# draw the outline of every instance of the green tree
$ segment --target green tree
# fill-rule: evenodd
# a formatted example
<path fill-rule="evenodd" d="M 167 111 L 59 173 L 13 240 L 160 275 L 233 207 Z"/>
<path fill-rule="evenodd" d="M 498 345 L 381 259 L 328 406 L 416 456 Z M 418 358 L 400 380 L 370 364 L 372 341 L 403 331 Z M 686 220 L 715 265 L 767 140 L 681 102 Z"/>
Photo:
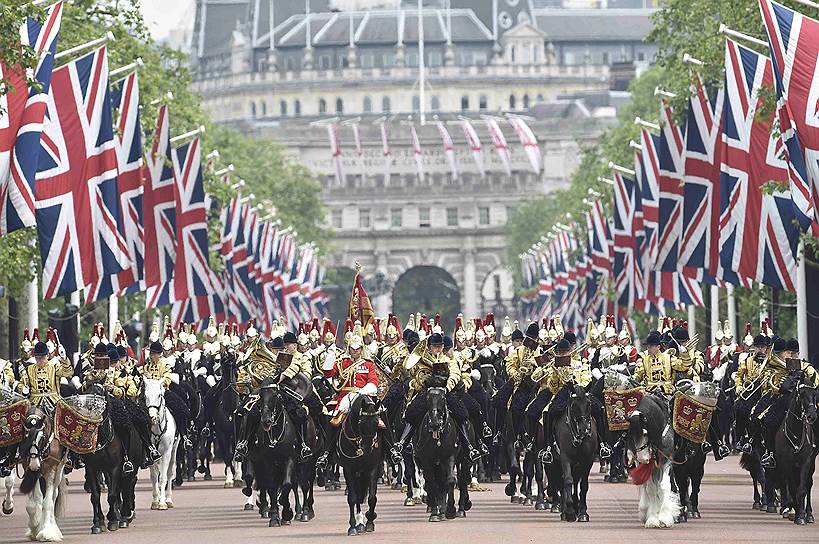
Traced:
<path fill-rule="evenodd" d="M 26 86 L 31 87 L 37 86 L 37 82 L 33 79 L 31 70 L 37 65 L 37 55 L 31 46 L 21 46 L 20 39 L 20 29 L 29 16 L 41 21 L 44 16 L 44 10 L 32 5 L 29 0 L 6 0 L 0 4 L 0 62 L 4 66 L 0 74 L 0 98 L 8 93 L 25 92 L 26 88 L 18 89 L 14 82 L 22 76 Z M 1 107 L 0 109 L 0 118 L 6 113 Z"/>

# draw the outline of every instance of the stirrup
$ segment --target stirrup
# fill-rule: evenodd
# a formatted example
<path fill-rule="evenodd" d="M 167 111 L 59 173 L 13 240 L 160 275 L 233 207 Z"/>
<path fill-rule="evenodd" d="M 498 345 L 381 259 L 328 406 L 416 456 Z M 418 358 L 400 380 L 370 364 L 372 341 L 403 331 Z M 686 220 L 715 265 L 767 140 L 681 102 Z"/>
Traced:
<path fill-rule="evenodd" d="M 300 455 L 300 459 L 304 460 L 305 459 L 311 456 L 313 453 L 312 449 L 305 443 L 302 443 L 301 448 Z"/>
<path fill-rule="evenodd" d="M 553 455 L 551 450 L 551 446 L 549 446 L 544 450 L 542 451 L 540 456 L 541 460 L 542 463 L 546 464 L 550 464 L 554 462 Z"/>
<path fill-rule="evenodd" d="M 713 447 L 710 442 L 706 440 L 706 441 L 703 442 L 701 447 L 704 454 L 707 454 L 713 451 Z"/>
<path fill-rule="evenodd" d="M 477 462 L 480 458 L 484 456 L 484 455 L 481 451 L 477 449 L 470 445 L 469 450 L 469 457 L 471 462 Z"/>
<path fill-rule="evenodd" d="M 731 451 L 729 447 L 725 444 L 722 442 L 718 442 L 717 447 L 717 451 L 716 455 L 721 458 L 724 458 L 730 455 Z"/>
<path fill-rule="evenodd" d="M 201 436 L 205 437 L 209 437 L 211 433 L 209 426 L 207 426 L 207 425 L 203 427 L 201 431 Z"/>
<path fill-rule="evenodd" d="M 611 457 L 612 451 L 610 447 L 604 442 L 600 444 L 600 449 L 599 456 L 602 461 Z"/>
<path fill-rule="evenodd" d="M 768 450 L 761 458 L 760 463 L 763 467 L 768 469 L 772 469 L 776 468 L 776 462 L 774 454 Z"/>
<path fill-rule="evenodd" d="M 493 432 L 490 426 L 485 422 L 484 421 L 483 430 L 483 438 L 489 438 L 493 436 Z"/>
<path fill-rule="evenodd" d="M 502 432 L 498 431 L 494 434 L 492 442 L 494 446 L 495 444 L 496 446 L 501 444 L 501 433 Z"/>
<path fill-rule="evenodd" d="M 247 440 L 240 440 L 236 445 L 234 452 L 234 459 L 239 462 L 243 461 L 248 452 L 248 444 Z"/>
<path fill-rule="evenodd" d="M 741 441 L 738 447 L 739 451 L 749 455 L 753 453 L 753 446 L 750 440 L 746 438 Z"/>
<path fill-rule="evenodd" d="M 183 435 L 183 443 L 184 447 L 189 449 L 193 447 L 193 443 L 187 435 Z"/>
<path fill-rule="evenodd" d="M 327 465 L 329 456 L 329 452 L 325 451 L 316 459 L 316 468 L 319 470 L 324 470 Z"/>
<path fill-rule="evenodd" d="M 148 456 L 151 461 L 151 463 L 155 462 L 161 458 L 161 453 L 160 455 L 159 451 L 152 445 L 148 447 Z"/>
<path fill-rule="evenodd" d="M 10 467 L 3 465 L 4 466 L 0 466 L 0 478 L 5 478 L 7 477 L 11 474 L 12 470 Z"/>
<path fill-rule="evenodd" d="M 391 448 L 390 453 L 393 463 L 397 465 L 400 464 L 403 459 L 402 451 L 403 449 L 403 444 L 397 443 Z"/>
<path fill-rule="evenodd" d="M 129 475 L 134 473 L 135 469 L 133 464 L 130 460 L 126 458 L 123 462 L 122 468 L 124 474 Z"/>

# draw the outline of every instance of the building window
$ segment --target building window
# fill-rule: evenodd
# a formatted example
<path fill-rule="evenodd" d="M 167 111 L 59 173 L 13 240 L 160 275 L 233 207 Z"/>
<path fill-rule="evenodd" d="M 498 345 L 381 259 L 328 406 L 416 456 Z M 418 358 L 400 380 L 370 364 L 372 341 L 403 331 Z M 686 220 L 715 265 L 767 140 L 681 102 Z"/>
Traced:
<path fill-rule="evenodd" d="M 420 111 L 420 97 L 416 95 L 412 97 L 412 111 L 416 112 Z"/>
<path fill-rule="evenodd" d="M 433 96 L 431 100 L 431 107 L 432 111 L 439 111 L 440 109 L 440 100 L 438 96 Z"/>
<path fill-rule="evenodd" d="M 321 115 L 327 112 L 327 107 L 326 100 L 322 98 L 323 99 L 319 99 L 318 107 L 318 111 Z"/>
<path fill-rule="evenodd" d="M 420 207 L 419 210 L 419 226 L 422 228 L 428 228 L 431 226 L 430 217 L 430 207 Z"/>
<path fill-rule="evenodd" d="M 603 52 L 602 55 L 602 62 L 604 65 L 608 65 L 609 63 L 609 53 L 607 52 Z"/>
<path fill-rule="evenodd" d="M 299 101 L 298 99 L 294 101 L 294 115 L 298 118 L 301 114 L 301 108 L 300 99 Z"/>
<path fill-rule="evenodd" d="M 382 112 L 387 113 L 389 113 L 391 109 L 391 102 L 389 97 L 385 95 L 382 99 Z"/>
<path fill-rule="evenodd" d="M 484 52 L 475 52 L 473 57 L 474 61 L 475 66 L 483 66 L 487 65 L 487 54 Z"/>
<path fill-rule="evenodd" d="M 262 117 L 265 117 L 267 114 L 267 110 L 266 103 L 267 102 L 263 101 L 261 103 L 261 113 Z"/>
<path fill-rule="evenodd" d="M 537 97 L 537 101 L 538 103 L 542 103 L 544 101 L 544 97 L 543 94 L 538 94 Z"/>
<path fill-rule="evenodd" d="M 451 208 L 447 208 L 446 211 L 447 222 L 447 226 L 454 227 L 458 226 L 459 221 L 458 214 L 458 208 L 454 207 Z"/>
<path fill-rule="evenodd" d="M 488 103 L 487 96 L 482 94 L 479 98 L 479 110 L 484 111 L 488 109 Z"/>
<path fill-rule="evenodd" d="M 360 209 L 359 212 L 359 225 L 360 229 L 369 229 L 371 225 L 371 213 L 370 209 Z"/>
<path fill-rule="evenodd" d="M 528 109 L 530 105 L 530 101 L 528 93 L 523 96 L 523 107 L 524 109 Z"/>
<path fill-rule="evenodd" d="M 331 213 L 332 215 L 332 224 L 333 228 L 338 229 L 342 229 L 342 210 L 338 209 L 333 209 Z"/>
<path fill-rule="evenodd" d="M 363 100 L 363 112 L 368 113 L 372 112 L 372 101 L 370 97 L 369 96 L 365 96 Z"/>
<path fill-rule="evenodd" d="M 465 95 L 461 97 L 461 110 L 464 111 L 468 111 L 469 109 L 469 96 Z"/>
<path fill-rule="evenodd" d="M 402 219 L 402 208 L 392 208 L 390 211 L 391 227 L 398 228 L 402 227 L 403 222 Z"/>
<path fill-rule="evenodd" d="M 487 207 L 479 207 L 478 212 L 479 210 L 479 225 L 486 226 L 490 224 L 490 209 Z"/>
<path fill-rule="evenodd" d="M 319 58 L 319 69 L 324 70 L 329 70 L 331 67 L 331 59 L 329 55 L 321 55 Z"/>
<path fill-rule="evenodd" d="M 382 57 L 382 65 L 384 68 L 388 68 L 392 67 L 395 63 L 395 57 L 394 53 L 384 53 Z"/>
<path fill-rule="evenodd" d="M 283 100 L 281 101 L 280 102 L 280 112 L 281 116 L 287 116 L 287 102 Z"/>
<path fill-rule="evenodd" d="M 343 113 L 343 101 L 340 97 L 336 99 L 335 108 L 336 113 Z"/>
<path fill-rule="evenodd" d="M 294 71 L 296 66 L 295 61 L 293 58 L 287 58 L 285 61 L 285 71 Z"/>
<path fill-rule="evenodd" d="M 507 222 L 511 221 L 511 220 L 514 216 L 516 210 L 514 206 L 506 206 L 506 218 Z"/>
<path fill-rule="evenodd" d="M 360 59 L 360 63 L 361 67 L 367 69 L 371 69 L 374 63 L 374 59 L 372 54 L 363 54 Z"/>
<path fill-rule="evenodd" d="M 254 118 L 256 118 L 257 114 L 256 106 L 255 102 L 251 101 L 250 103 L 251 115 Z"/>
<path fill-rule="evenodd" d="M 510 58 L 513 65 L 516 61 L 516 47 L 512 45 L 511 50 Z"/>
<path fill-rule="evenodd" d="M 440 52 L 436 51 L 431 51 L 428 56 L 428 67 L 437 67 L 441 66 L 442 62 L 442 57 Z"/>
<path fill-rule="evenodd" d="M 510 95 L 509 98 L 509 109 L 511 110 L 515 110 L 516 108 L 516 99 L 515 95 Z"/>
<path fill-rule="evenodd" d="M 640 61 L 645 61 L 645 53 L 643 52 L 638 52 L 637 56 L 637 60 Z"/>

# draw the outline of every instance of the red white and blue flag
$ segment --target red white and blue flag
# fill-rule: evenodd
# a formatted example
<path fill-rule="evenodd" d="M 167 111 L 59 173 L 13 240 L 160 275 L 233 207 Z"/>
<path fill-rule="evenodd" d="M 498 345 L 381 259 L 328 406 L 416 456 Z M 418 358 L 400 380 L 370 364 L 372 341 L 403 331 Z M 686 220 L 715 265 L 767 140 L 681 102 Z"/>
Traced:
<path fill-rule="evenodd" d="M 790 185 L 796 216 L 803 229 L 811 228 L 815 236 L 819 236 L 819 78 L 819 22 L 771 0 L 760 0 L 760 7 L 769 42 L 778 99 L 778 111 L 779 127 L 787 153 L 790 170 Z"/>
<path fill-rule="evenodd" d="M 107 50 L 101 47 L 53 71 L 45 123 L 40 142 L 41 148 L 35 188 L 37 228 L 43 265 L 43 295 L 47 299 L 74 292 L 96 282 L 101 278 L 130 267 L 127 245 L 118 228 L 121 223 L 119 209 L 117 181 L 117 162 L 108 79 Z"/>
<path fill-rule="evenodd" d="M 30 46 L 38 57 L 37 67 L 30 73 L 0 63 L 0 77 L 10 83 L 14 90 L 8 89 L 0 98 L 0 236 L 35 224 L 35 204 L 34 187 L 40 149 L 40 139 L 49 91 L 63 6 L 63 2 L 58 2 L 47 10 L 46 18 L 42 23 L 30 18 L 21 26 L 20 33 L 21 46 Z M 34 79 L 40 84 L 40 90 L 27 89 L 26 77 Z"/>
<path fill-rule="evenodd" d="M 683 198 L 684 139 L 683 132 L 676 124 L 671 108 L 665 102 L 660 109 L 662 127 L 657 157 L 659 168 L 659 206 L 658 241 L 655 269 L 667 272 L 676 272 L 678 268 L 678 256 L 679 240 L 682 230 Z"/>
<path fill-rule="evenodd" d="M 774 86 L 770 59 L 731 40 L 726 40 L 725 81 L 725 93 L 721 155 L 720 216 L 720 259 L 718 276 L 732 283 L 738 283 L 740 278 L 750 278 L 772 287 L 794 291 L 796 279 L 796 255 L 799 231 L 794 224 L 795 217 L 790 191 L 767 194 L 762 188 L 770 181 L 781 182 L 788 180 L 788 166 L 783 156 L 784 148 L 780 137 L 771 133 L 774 112 L 763 118 L 759 111 L 761 88 Z"/>
<path fill-rule="evenodd" d="M 613 259 L 612 270 L 614 278 L 615 298 L 620 308 L 634 308 L 636 301 L 640 295 L 637 279 L 636 242 L 634 229 L 637 201 L 639 195 L 637 183 L 634 179 L 628 178 L 615 171 L 614 176 L 614 205 L 612 231 L 613 241 Z"/>

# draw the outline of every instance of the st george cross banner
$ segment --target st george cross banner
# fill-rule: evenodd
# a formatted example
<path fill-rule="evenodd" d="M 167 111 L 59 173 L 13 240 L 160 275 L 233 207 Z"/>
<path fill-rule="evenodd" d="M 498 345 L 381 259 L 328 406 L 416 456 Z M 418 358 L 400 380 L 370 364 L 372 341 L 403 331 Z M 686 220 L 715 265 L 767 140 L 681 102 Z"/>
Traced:
<path fill-rule="evenodd" d="M 106 47 L 101 47 L 53 71 L 51 89 L 42 137 L 35 191 L 37 229 L 43 266 L 43 296 L 47 299 L 77 291 L 103 277 L 130 267 L 127 246 L 118 229 L 120 224 L 117 182 L 117 162 L 113 131 Z"/>
<path fill-rule="evenodd" d="M 766 194 L 764 187 L 770 181 L 785 183 L 788 179 L 788 167 L 783 155 L 784 149 L 781 139 L 771 131 L 774 113 L 762 118 L 759 113 L 760 89 L 773 86 L 771 60 L 731 40 L 726 40 L 725 79 L 725 92 L 721 157 L 720 208 L 720 277 L 737 284 L 736 276 L 750 278 L 772 287 L 794 291 L 796 279 L 796 254 L 799 232 L 795 225 L 795 215 L 789 191 Z"/>
<path fill-rule="evenodd" d="M 46 18 L 42 23 L 29 18 L 20 30 L 20 46 L 30 46 L 37 55 L 38 61 L 33 73 L 26 74 L 17 67 L 10 67 L 0 62 L 0 77 L 10 82 L 15 89 L 0 96 L 0 236 L 22 228 L 35 226 L 34 186 L 40 148 L 40 137 L 42 129 L 61 19 L 63 3 L 58 2 L 47 10 Z M 40 83 L 40 90 L 26 89 L 26 75 Z"/>
<path fill-rule="evenodd" d="M 211 295 L 215 293 L 215 278 L 208 261 L 208 242 L 206 198 L 202 173 L 200 140 L 198 137 L 174 149 L 172 154 L 176 192 L 176 226 L 177 252 L 174 270 L 174 295 L 176 300 L 183 300 L 199 296 Z"/>
<path fill-rule="evenodd" d="M 144 237 L 145 241 L 144 268 L 144 280 L 146 287 L 146 307 L 153 308 L 172 303 L 172 281 L 177 249 L 176 234 L 176 211 L 173 163 L 169 129 L 169 110 L 165 104 L 159 108 L 156 128 L 151 150 L 146 158 L 149 175 L 144 183 L 143 204 Z"/>
<path fill-rule="evenodd" d="M 115 294 L 120 295 L 126 292 L 136 292 L 142 290 L 140 283 L 143 278 L 144 263 L 143 198 L 143 165 L 141 131 L 139 111 L 139 92 L 137 72 L 133 72 L 124 78 L 111 84 L 112 103 L 115 115 L 116 131 L 115 139 L 118 170 L 117 180 L 122 223 L 118 227 L 126 242 L 131 266 L 121 272 L 103 277 L 95 284 L 87 287 L 85 297 L 87 302 L 103 299 Z"/>
<path fill-rule="evenodd" d="M 812 228 L 815 236 L 819 236 L 819 135 L 817 118 L 819 95 L 819 81 L 817 77 L 819 66 L 819 21 L 812 19 L 770 0 L 760 0 L 760 6 L 767 33 L 772 57 L 774 77 L 779 102 L 778 107 L 779 126 L 788 155 L 791 172 L 791 194 L 796 210 L 796 216 L 803 228 Z"/>

